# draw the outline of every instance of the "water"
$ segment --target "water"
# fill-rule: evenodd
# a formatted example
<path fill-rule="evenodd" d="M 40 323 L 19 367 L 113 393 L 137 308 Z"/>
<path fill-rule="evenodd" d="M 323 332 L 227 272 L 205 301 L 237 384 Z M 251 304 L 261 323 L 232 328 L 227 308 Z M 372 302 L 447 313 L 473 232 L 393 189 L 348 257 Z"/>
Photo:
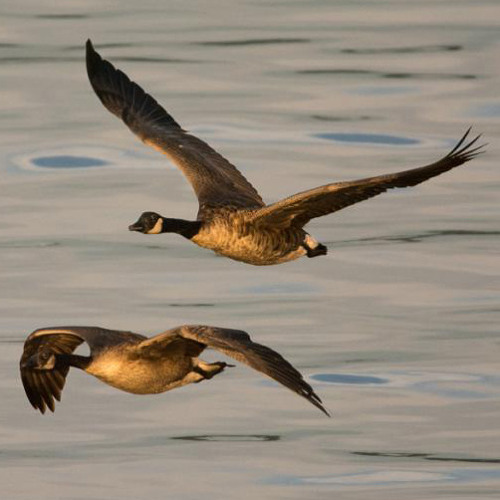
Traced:
<path fill-rule="evenodd" d="M 0 479 L 3 497 L 11 499 L 263 498 L 268 499 L 470 499 L 497 498 L 500 487 L 500 375 L 498 370 L 499 278 L 498 138 L 500 134 L 498 2 L 311 1 L 199 2 L 73 2 L 64 6 L 38 1 L 2 2 L 0 136 L 0 257 L 2 262 L 0 296 L 0 372 L 2 403 L 0 418 Z M 329 256 L 261 269 L 223 259 L 173 236 L 148 237 L 125 230 L 143 210 L 153 210 L 175 217 L 193 218 L 197 205 L 187 181 L 159 154 L 146 148 L 102 107 L 88 85 L 83 60 L 83 43 L 90 36 L 97 48 L 161 101 L 182 125 L 204 138 L 238 166 L 268 201 L 331 181 L 379 174 L 429 163 L 445 154 L 471 123 L 489 144 L 487 155 L 412 190 L 391 193 L 311 223 L 308 229 L 330 248 Z M 91 324 L 152 334 L 187 321 L 243 328 L 290 359 L 307 377 L 334 416 L 330 420 L 300 398 L 240 365 L 210 382 L 157 396 L 141 397 L 118 392 L 75 370 L 71 373 L 55 415 L 38 415 L 28 404 L 19 379 L 18 362 L 25 336 L 36 327 L 67 324 Z"/>

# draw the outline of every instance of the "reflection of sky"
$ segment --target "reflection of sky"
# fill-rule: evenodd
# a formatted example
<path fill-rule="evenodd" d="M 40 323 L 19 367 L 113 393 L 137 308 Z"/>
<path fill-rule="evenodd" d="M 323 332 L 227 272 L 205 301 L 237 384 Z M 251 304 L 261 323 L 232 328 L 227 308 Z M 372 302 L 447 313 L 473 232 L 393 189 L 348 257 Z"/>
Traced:
<path fill-rule="evenodd" d="M 450 399 L 461 399 L 470 400 L 486 398 L 496 398 L 500 396 L 500 377 L 487 376 L 470 374 L 439 373 L 431 372 L 393 372 L 380 374 L 383 376 L 337 373 L 319 373 L 311 375 L 311 379 L 325 384 L 371 386 L 378 386 L 382 385 L 397 388 L 405 387 L 409 391 L 413 393 L 422 393 L 433 394 Z"/>
<path fill-rule="evenodd" d="M 57 156 L 36 157 L 32 160 L 33 164 L 40 167 L 53 168 L 77 168 L 88 167 L 103 166 L 107 164 L 107 162 L 98 158 L 84 157 L 65 155 L 61 155 Z"/>
<path fill-rule="evenodd" d="M 496 102 L 491 102 L 489 103 L 485 103 L 477 104 L 469 108 L 468 117 L 486 118 L 500 118 L 500 103 Z"/>
<path fill-rule="evenodd" d="M 389 486 L 393 484 L 408 483 L 421 483 L 423 484 L 431 482 L 448 483 L 461 483 L 500 479 L 500 470 L 482 469 L 463 469 L 455 468 L 448 472 L 443 473 L 439 472 L 407 470 L 394 470 L 396 469 L 382 471 L 376 470 L 353 474 L 336 475 L 312 477 L 286 477 L 269 479 L 268 482 L 274 484 L 300 484 L 304 485 L 308 484 L 323 485 L 331 485 L 335 484 L 340 485 Z"/>
<path fill-rule="evenodd" d="M 331 140 L 345 142 L 379 144 L 402 145 L 411 145 L 418 144 L 420 141 L 416 139 L 382 134 L 372 134 L 350 133 L 320 133 L 315 135 L 316 137 Z"/>

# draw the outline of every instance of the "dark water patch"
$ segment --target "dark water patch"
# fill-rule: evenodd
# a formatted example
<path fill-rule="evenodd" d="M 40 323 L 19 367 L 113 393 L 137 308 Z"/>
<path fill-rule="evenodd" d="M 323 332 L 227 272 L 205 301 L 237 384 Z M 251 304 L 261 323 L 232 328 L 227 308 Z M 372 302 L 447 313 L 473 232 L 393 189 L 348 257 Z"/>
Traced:
<path fill-rule="evenodd" d="M 167 305 L 170 307 L 213 307 L 216 305 L 213 303 L 171 303 Z"/>
<path fill-rule="evenodd" d="M 171 58 L 154 57 L 142 56 L 119 56 L 117 57 L 113 57 L 113 61 L 122 62 L 135 62 L 158 63 L 194 63 L 199 64 L 205 61 L 191 59 Z"/>
<path fill-rule="evenodd" d="M 40 157 L 32 159 L 33 164 L 39 167 L 60 169 L 69 168 L 84 168 L 104 166 L 110 164 L 106 161 L 97 158 L 67 155 L 56 155 L 52 156 Z"/>
<path fill-rule="evenodd" d="M 362 385 L 380 385 L 389 383 L 389 380 L 380 377 L 361 375 L 340 374 L 328 373 L 322 374 L 316 374 L 311 376 L 312 379 L 322 382 L 337 384 Z"/>
<path fill-rule="evenodd" d="M 343 49 L 339 52 L 347 54 L 358 54 L 362 55 L 364 54 L 368 55 L 375 54 L 413 54 L 428 53 L 441 52 L 460 51 L 464 49 L 462 45 L 451 44 L 449 45 L 438 45 L 420 46 L 398 47 L 374 48 L 355 48 L 357 49 L 349 48 Z"/>
<path fill-rule="evenodd" d="M 308 43 L 312 40 L 305 38 L 259 38 L 255 39 L 233 40 L 210 41 L 198 42 L 194 42 L 193 45 L 208 46 L 238 46 L 261 45 L 288 44 L 304 43 Z"/>
<path fill-rule="evenodd" d="M 156 244 L 140 244 L 137 246 L 141 246 L 141 247 L 153 250 L 164 250 L 168 247 Z"/>
<path fill-rule="evenodd" d="M 190 435 L 174 437 L 170 438 L 173 440 L 196 441 L 223 442 L 263 442 L 278 441 L 282 438 L 278 435 L 256 434 L 209 434 L 205 435 Z"/>
<path fill-rule="evenodd" d="M 399 145 L 412 145 L 419 144 L 420 140 L 405 137 L 380 134 L 345 133 L 319 133 L 311 135 L 313 137 L 341 142 L 358 143 L 378 144 Z"/>
<path fill-rule="evenodd" d="M 468 80 L 477 79 L 479 76 L 472 74 L 458 74 L 436 73 L 411 73 L 396 72 L 392 73 L 385 73 L 381 75 L 385 78 L 400 79 L 418 79 L 441 80 Z"/>
<path fill-rule="evenodd" d="M 377 117 L 365 115 L 357 116 L 344 116 L 322 115 L 311 115 L 311 118 L 319 121 L 336 122 L 344 122 L 348 121 L 352 122 L 361 121 L 366 121 L 375 119 L 379 119 Z"/>
<path fill-rule="evenodd" d="M 482 458 L 462 456 L 446 456 L 427 453 L 397 452 L 377 452 L 358 451 L 350 453 L 353 455 L 362 456 L 376 457 L 393 458 L 414 459 L 432 461 L 466 463 L 479 463 L 500 464 L 500 458 Z"/>
<path fill-rule="evenodd" d="M 88 19 L 90 16 L 87 14 L 40 14 L 33 16 L 38 19 L 57 20 L 67 20 Z"/>
<path fill-rule="evenodd" d="M 383 72 L 371 70 L 355 69 L 317 68 L 319 69 L 314 69 L 296 70 L 295 73 L 301 75 L 328 75 L 351 76 L 358 76 L 362 75 L 372 77 L 390 79 L 435 80 L 466 80 L 477 79 L 479 76 L 472 74 L 460 74 L 438 73 L 422 73 L 400 72 Z"/>
<path fill-rule="evenodd" d="M 296 70 L 295 73 L 302 75 L 349 75 L 380 75 L 380 73 L 375 71 L 358 69 L 332 69 L 320 68 L 318 69 L 314 69 Z"/>

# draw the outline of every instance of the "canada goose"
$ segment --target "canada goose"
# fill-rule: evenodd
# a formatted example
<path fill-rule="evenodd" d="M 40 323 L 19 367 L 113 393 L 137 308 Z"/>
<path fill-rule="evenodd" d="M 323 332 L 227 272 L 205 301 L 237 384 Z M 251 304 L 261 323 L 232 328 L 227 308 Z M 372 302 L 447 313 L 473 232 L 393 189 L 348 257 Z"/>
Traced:
<path fill-rule="evenodd" d="M 197 357 L 207 347 L 213 348 L 266 375 L 303 397 L 330 417 L 320 399 L 298 371 L 276 351 L 252 341 L 247 333 L 243 331 L 202 325 L 182 325 L 150 338 L 131 332 L 110 330 L 97 327 L 56 327 L 37 329 L 27 337 L 20 363 L 21 377 L 26 394 L 32 406 L 43 414 L 47 407 L 53 412 L 55 408 L 54 398 L 60 401 L 61 393 L 70 367 L 79 368 L 117 389 L 136 394 L 154 394 L 210 379 L 232 365 L 223 362 L 207 363 Z M 90 356 L 74 355 L 74 350 L 85 341 L 90 349 Z"/>
<path fill-rule="evenodd" d="M 299 193 L 267 206 L 256 190 L 235 167 L 203 141 L 188 133 L 149 95 L 138 85 L 98 54 L 88 39 L 86 55 L 88 77 L 97 96 L 108 110 L 123 120 L 126 125 L 147 144 L 166 154 L 184 173 L 198 197 L 199 209 L 196 221 L 167 218 L 152 212 L 146 212 L 128 229 L 148 234 L 175 232 L 206 248 L 233 259 L 255 265 L 273 265 L 293 260 L 305 255 L 312 257 L 327 254 L 327 248 L 302 229 L 311 219 L 326 215 L 380 194 L 391 188 L 413 186 L 467 162 L 482 152 L 482 146 L 473 147 L 480 135 L 466 143 L 470 128 L 450 153 L 436 162 L 426 166 L 400 172 L 352 181 L 329 184 Z"/>

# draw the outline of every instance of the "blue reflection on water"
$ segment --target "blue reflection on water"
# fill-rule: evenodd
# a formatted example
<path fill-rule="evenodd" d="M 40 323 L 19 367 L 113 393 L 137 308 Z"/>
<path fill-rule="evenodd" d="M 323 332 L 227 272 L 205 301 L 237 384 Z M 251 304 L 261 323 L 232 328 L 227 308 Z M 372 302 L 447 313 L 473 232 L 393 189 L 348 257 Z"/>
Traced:
<path fill-rule="evenodd" d="M 345 142 L 365 143 L 376 144 L 403 145 L 414 145 L 419 143 L 420 141 L 416 139 L 409 138 L 389 135 L 379 134 L 346 133 L 321 133 L 317 134 L 314 134 L 314 137 L 330 140 Z"/>
<path fill-rule="evenodd" d="M 338 374 L 330 373 L 326 373 L 324 374 L 318 374 L 311 376 L 311 378 L 318 381 L 339 384 L 346 384 L 365 385 L 376 384 L 378 385 L 383 384 L 387 384 L 390 380 L 374 376 L 358 375 Z"/>
<path fill-rule="evenodd" d="M 336 474 L 320 476 L 295 476 L 285 475 L 275 476 L 267 479 L 264 483 L 271 484 L 294 485 L 305 485 L 310 484 L 321 485 L 326 487 L 335 485 L 372 486 L 385 486 L 393 484 L 412 483 L 427 483 L 431 482 L 448 483 L 467 483 L 475 481 L 485 481 L 500 478 L 500 470 L 496 469 L 469 469 L 455 468 L 445 472 L 429 470 L 412 470 L 386 469 L 383 471 L 376 469 L 371 469 L 358 473 Z"/>
<path fill-rule="evenodd" d="M 108 162 L 97 158 L 66 155 L 58 155 L 56 156 L 52 156 L 40 157 L 32 159 L 33 164 L 40 167 L 51 168 L 83 168 L 103 166 L 108 164 Z"/>
<path fill-rule="evenodd" d="M 484 103 L 474 106 L 469 114 L 469 116 L 477 117 L 492 118 L 500 117 L 500 103 L 496 102 L 491 102 L 487 103 Z"/>

